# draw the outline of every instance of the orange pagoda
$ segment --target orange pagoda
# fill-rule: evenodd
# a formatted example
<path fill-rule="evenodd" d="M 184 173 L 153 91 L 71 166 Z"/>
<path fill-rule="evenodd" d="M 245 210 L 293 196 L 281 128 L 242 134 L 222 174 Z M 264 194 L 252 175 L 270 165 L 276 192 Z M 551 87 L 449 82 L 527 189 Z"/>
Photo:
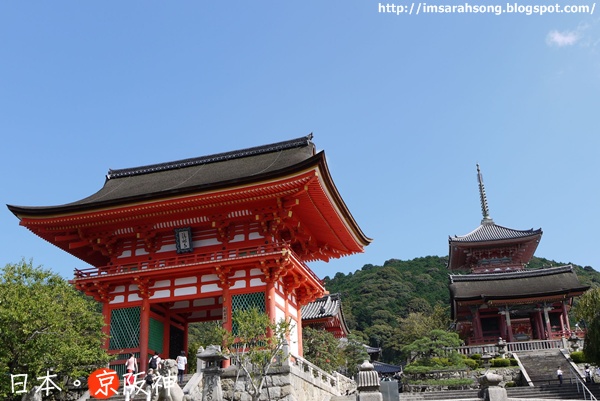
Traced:
<path fill-rule="evenodd" d="M 81 200 L 62 205 L 36 207 L 8 206 L 24 226 L 40 237 L 94 267 L 75 270 L 72 285 L 102 303 L 105 322 L 106 348 L 117 357 L 112 367 L 118 370 L 131 351 L 139 358 L 143 371 L 150 355 L 159 352 L 163 358 L 174 357 L 187 347 L 187 327 L 191 322 L 220 321 L 227 330 L 232 328 L 231 316 L 235 310 L 255 306 L 266 312 L 273 320 L 291 319 L 294 328 L 289 339 L 291 352 L 302 355 L 302 307 L 327 293 L 320 280 L 305 263 L 313 261 L 323 261 L 362 252 L 371 241 L 360 229 L 337 190 L 329 172 L 324 152 L 316 152 L 311 135 L 297 139 L 240 150 L 172 162 L 108 171 L 104 186 L 97 192 Z"/>
<path fill-rule="evenodd" d="M 483 217 L 481 225 L 467 235 L 449 237 L 449 270 L 453 272 L 450 276 L 451 315 L 463 340 L 470 345 L 497 343 L 499 336 L 510 342 L 519 341 L 556 339 L 569 336 L 571 332 L 568 315 L 573 299 L 586 291 L 590 287 L 581 285 L 571 265 L 539 269 L 526 269 L 542 236 L 542 229 L 518 230 L 496 225 L 490 216 L 481 172 L 477 164 L 478 179 Z"/>

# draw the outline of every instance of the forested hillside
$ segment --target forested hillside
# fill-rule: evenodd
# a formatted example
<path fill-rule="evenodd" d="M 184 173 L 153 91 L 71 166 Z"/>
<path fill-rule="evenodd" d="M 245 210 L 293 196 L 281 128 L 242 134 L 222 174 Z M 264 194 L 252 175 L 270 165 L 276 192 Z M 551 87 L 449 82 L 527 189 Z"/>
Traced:
<path fill-rule="evenodd" d="M 402 326 L 411 312 L 423 312 L 410 316 L 424 319 L 411 321 L 412 325 L 431 324 L 423 318 L 434 313 L 434 307 L 438 304 L 437 313 L 442 306 L 449 317 L 449 302 L 447 257 L 429 256 L 406 261 L 391 259 L 385 262 L 383 266 L 368 264 L 361 269 L 349 274 L 337 273 L 333 278 L 324 277 L 325 288 L 331 293 L 341 293 L 344 312 L 348 324 L 353 333 L 359 335 L 370 345 L 383 348 L 383 358 L 385 362 L 399 362 L 403 338 L 405 338 L 406 325 Z M 600 273 L 589 266 L 584 267 L 573 265 L 581 283 L 595 287 L 600 286 Z M 569 264 L 534 257 L 527 268 L 540 268 Z"/>

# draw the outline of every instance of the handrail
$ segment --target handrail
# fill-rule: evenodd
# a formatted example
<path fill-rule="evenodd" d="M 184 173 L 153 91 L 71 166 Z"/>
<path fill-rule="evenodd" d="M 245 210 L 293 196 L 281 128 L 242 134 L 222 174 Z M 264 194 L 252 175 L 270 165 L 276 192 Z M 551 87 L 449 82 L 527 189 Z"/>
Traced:
<path fill-rule="evenodd" d="M 593 401 L 597 401 L 597 399 L 593 394 L 587 387 L 581 377 L 581 373 L 577 371 L 570 365 L 569 364 L 569 368 L 573 376 L 577 379 L 576 383 L 578 392 L 580 392 L 580 386 L 579 388 L 580 385 L 583 391 L 584 399 L 584 400 L 588 400 L 587 396 L 589 396 L 589 399 Z"/>

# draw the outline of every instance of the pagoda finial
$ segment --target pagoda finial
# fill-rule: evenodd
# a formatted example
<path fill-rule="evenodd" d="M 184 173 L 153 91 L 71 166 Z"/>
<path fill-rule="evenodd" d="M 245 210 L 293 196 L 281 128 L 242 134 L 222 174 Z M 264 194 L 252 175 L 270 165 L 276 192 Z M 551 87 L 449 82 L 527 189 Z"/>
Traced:
<path fill-rule="evenodd" d="M 494 223 L 489 214 L 489 210 L 483 180 L 483 178 L 481 173 L 479 164 L 477 164 L 477 173 L 480 196 L 483 218 L 480 224 L 489 224 Z"/>

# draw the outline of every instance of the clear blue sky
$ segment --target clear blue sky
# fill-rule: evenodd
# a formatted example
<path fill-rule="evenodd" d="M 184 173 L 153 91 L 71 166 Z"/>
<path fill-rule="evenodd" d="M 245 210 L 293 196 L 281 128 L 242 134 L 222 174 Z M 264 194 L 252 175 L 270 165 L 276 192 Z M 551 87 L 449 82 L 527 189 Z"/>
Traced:
<path fill-rule="evenodd" d="M 600 268 L 599 203 L 600 14 L 493 15 L 489 14 L 440 14 L 398 15 L 379 12 L 378 0 L 242 1 L 4 1 L 0 2 L 0 203 L 39 206 L 63 204 L 88 196 L 99 189 L 109 168 L 117 169 L 216 153 L 295 138 L 313 132 L 317 148 L 325 150 L 334 181 L 359 225 L 375 241 L 360 255 L 310 265 L 320 277 L 354 271 L 367 263 L 382 264 L 390 258 L 407 259 L 430 255 L 448 255 L 448 235 L 465 235 L 479 225 L 481 217 L 475 165 L 481 164 L 492 217 L 497 224 L 516 229 L 543 228 L 544 234 L 536 256 Z M 69 278 L 73 268 L 86 266 L 18 225 L 18 220 L 4 206 L 0 210 L 0 265 L 30 259 Z M 427 4 L 465 4 L 454 0 L 429 0 Z M 485 4 L 506 5 L 498 0 L 485 0 Z M 540 0 L 518 4 L 551 4 Z M 594 4 L 588 0 L 561 4 Z"/>

